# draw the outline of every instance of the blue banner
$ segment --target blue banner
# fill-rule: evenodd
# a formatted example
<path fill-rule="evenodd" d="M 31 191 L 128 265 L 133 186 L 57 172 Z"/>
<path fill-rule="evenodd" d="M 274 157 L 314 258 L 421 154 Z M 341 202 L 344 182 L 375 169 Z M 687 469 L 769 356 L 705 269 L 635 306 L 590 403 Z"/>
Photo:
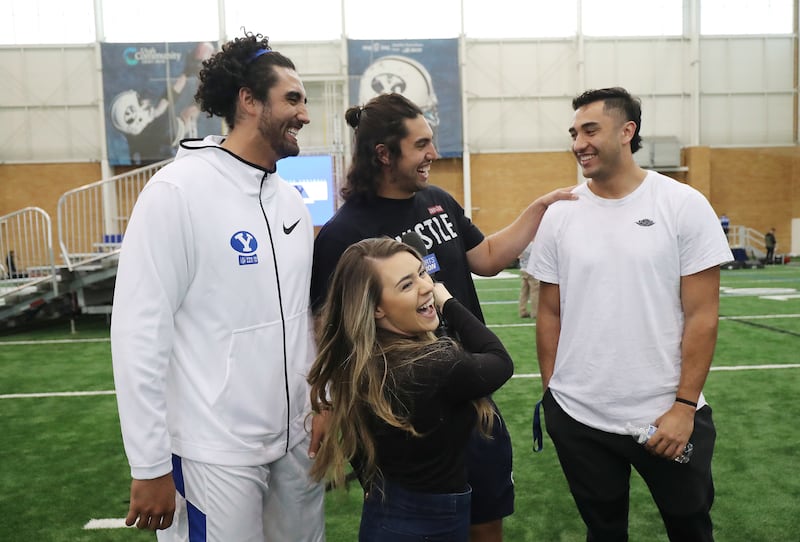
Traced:
<path fill-rule="evenodd" d="M 441 155 L 447 157 L 461 156 L 463 150 L 462 125 L 461 88 L 458 63 L 458 39 L 435 39 L 431 40 L 348 40 L 349 84 L 351 105 L 362 105 L 378 94 L 397 92 L 415 103 L 422 109 L 434 132 L 436 148 Z"/>
<path fill-rule="evenodd" d="M 183 42 L 179 43 L 101 43 L 101 49 L 107 149 L 109 164 L 114 165 L 137 165 L 155 162 L 174 156 L 180 139 L 222 133 L 222 119 L 210 118 L 199 110 L 194 99 L 198 86 L 198 76 L 203 60 L 209 58 L 215 51 L 215 46 L 208 42 Z"/>

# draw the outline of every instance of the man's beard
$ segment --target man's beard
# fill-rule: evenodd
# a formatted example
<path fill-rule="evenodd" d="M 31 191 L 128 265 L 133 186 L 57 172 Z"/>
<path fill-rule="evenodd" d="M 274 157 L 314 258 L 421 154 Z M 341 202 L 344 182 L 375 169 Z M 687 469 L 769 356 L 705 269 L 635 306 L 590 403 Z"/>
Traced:
<path fill-rule="evenodd" d="M 267 115 L 269 109 L 265 108 L 258 125 L 259 134 L 268 142 L 279 159 L 285 157 L 299 155 L 299 145 L 288 141 L 286 137 L 286 130 L 282 129 L 275 129 Z"/>

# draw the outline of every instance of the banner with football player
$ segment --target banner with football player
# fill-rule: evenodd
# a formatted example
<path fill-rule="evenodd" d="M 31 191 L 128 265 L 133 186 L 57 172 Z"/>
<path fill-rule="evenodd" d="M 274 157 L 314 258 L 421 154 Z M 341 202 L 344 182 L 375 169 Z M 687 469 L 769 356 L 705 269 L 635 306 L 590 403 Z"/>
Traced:
<path fill-rule="evenodd" d="M 458 39 L 433 39 L 429 40 L 348 40 L 349 84 L 351 105 L 362 105 L 374 96 L 385 93 L 395 92 L 403 95 L 420 107 L 434 132 L 434 139 L 437 149 L 442 156 L 449 157 L 461 156 L 463 150 L 461 92 L 458 57 Z"/>
<path fill-rule="evenodd" d="M 179 43 L 101 43 L 103 93 L 104 97 L 107 152 L 110 165 L 139 165 L 159 161 L 174 156 L 181 139 L 192 138 L 221 133 L 222 119 L 210 118 L 199 110 L 194 99 L 198 86 L 198 76 L 203 61 L 215 53 L 215 46 L 209 42 L 183 42 Z"/>

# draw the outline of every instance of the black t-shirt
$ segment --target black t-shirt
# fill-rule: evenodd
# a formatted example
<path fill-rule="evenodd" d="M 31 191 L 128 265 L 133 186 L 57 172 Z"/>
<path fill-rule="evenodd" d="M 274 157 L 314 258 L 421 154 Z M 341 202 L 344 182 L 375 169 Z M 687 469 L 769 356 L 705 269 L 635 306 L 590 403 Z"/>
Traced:
<path fill-rule="evenodd" d="M 427 493 L 453 493 L 465 491 L 467 484 L 465 458 L 467 443 L 476 423 L 476 412 L 471 401 L 489 395 L 505 383 L 513 375 L 513 362 L 498 337 L 456 300 L 450 300 L 443 306 L 443 312 L 449 323 L 462 339 L 460 347 L 453 345 L 447 349 L 433 348 L 433 353 L 414 364 L 404 364 L 392 370 L 393 378 L 388 379 L 387 383 L 394 383 L 390 395 L 395 413 L 407 413 L 410 422 L 421 436 L 415 436 L 404 430 L 392 427 L 373 416 L 371 426 L 375 438 L 377 463 L 383 478 L 409 490 Z"/>
<path fill-rule="evenodd" d="M 429 253 L 436 256 L 440 269 L 436 274 L 436 280 L 442 282 L 457 299 L 482 321 L 483 317 L 465 253 L 482 242 L 485 237 L 465 214 L 463 209 L 453 197 L 445 191 L 435 186 L 429 186 L 407 199 L 390 199 L 378 197 L 358 196 L 346 202 L 320 231 L 315 241 L 311 286 L 311 303 L 316 312 L 323 304 L 330 280 L 341 255 L 350 245 L 363 239 L 386 236 L 401 240 L 403 234 L 414 230 L 422 239 Z"/>

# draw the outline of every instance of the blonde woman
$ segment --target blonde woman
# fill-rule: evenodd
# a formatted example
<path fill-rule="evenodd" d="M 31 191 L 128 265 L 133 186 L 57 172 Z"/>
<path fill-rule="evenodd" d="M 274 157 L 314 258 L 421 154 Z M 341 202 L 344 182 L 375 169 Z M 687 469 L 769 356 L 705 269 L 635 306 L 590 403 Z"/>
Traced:
<path fill-rule="evenodd" d="M 485 397 L 505 383 L 513 374 L 513 363 L 499 339 L 453 297 L 442 283 L 434 284 L 418 254 L 412 247 L 388 238 L 362 240 L 346 250 L 337 265 L 321 317 L 318 355 L 309 375 L 312 407 L 316 412 L 329 410 L 329 429 L 310 473 L 317 481 L 327 477 L 336 485 L 343 484 L 347 463 L 351 464 L 365 490 L 359 540 L 387 542 L 421 540 L 468 541 L 470 524 L 470 494 L 465 463 L 467 441 L 476 424 L 487 435 L 493 420 L 491 407 Z M 441 312 L 451 329 L 462 341 L 434 336 Z"/>

